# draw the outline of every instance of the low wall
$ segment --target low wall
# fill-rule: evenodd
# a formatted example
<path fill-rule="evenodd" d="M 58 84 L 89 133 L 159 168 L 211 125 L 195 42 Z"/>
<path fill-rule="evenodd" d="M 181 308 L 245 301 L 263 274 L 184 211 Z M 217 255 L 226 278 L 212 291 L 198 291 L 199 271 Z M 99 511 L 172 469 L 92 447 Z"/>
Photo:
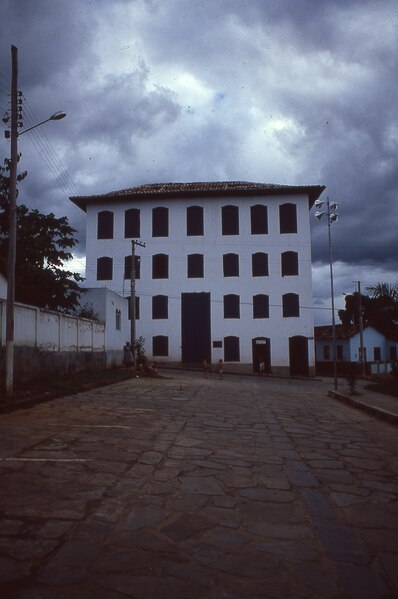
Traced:
<path fill-rule="evenodd" d="M 15 346 L 30 347 L 45 351 L 63 352 L 68 351 L 74 352 L 78 351 L 101 352 L 105 351 L 105 323 L 86 319 L 61 313 L 23 304 L 15 303 L 14 314 L 15 327 L 14 334 L 14 340 Z M 4 346 L 6 342 L 6 300 L 0 300 L 0 345 Z"/>
<path fill-rule="evenodd" d="M 20 383 L 25 383 L 34 379 L 60 376 L 83 370 L 92 370 L 105 369 L 107 366 L 106 352 L 64 352 L 42 351 L 35 348 L 25 347 L 14 347 L 14 380 Z M 1 381 L 5 381 L 5 348 L 0 349 L 0 375 Z"/>

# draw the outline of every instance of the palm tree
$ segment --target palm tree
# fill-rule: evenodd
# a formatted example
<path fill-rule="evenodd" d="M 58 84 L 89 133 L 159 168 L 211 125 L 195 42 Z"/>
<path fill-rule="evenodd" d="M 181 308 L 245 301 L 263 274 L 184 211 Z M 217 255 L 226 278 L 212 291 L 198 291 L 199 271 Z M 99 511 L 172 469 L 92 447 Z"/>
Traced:
<path fill-rule="evenodd" d="M 369 293 L 369 296 L 374 299 L 379 298 L 390 298 L 394 303 L 398 303 L 398 281 L 394 284 L 382 282 L 377 283 L 376 285 L 367 287 L 366 289 Z"/>
<path fill-rule="evenodd" d="M 368 309 L 369 319 L 372 323 L 377 324 L 383 328 L 391 331 L 396 325 L 398 318 L 398 281 L 394 284 L 384 283 L 380 282 L 375 285 L 366 288 L 372 303 Z"/>

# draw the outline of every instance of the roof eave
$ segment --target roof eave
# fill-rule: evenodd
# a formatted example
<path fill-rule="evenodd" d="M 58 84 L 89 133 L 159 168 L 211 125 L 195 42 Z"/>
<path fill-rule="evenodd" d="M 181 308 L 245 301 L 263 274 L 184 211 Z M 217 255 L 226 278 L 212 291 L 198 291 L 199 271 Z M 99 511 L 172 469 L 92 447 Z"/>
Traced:
<path fill-rule="evenodd" d="M 71 196 L 69 199 L 82 210 L 86 212 L 88 204 L 101 203 L 107 203 L 111 201 L 121 200 L 123 201 L 174 198 L 201 197 L 209 197 L 239 195 L 241 196 L 282 195 L 290 195 L 300 193 L 307 193 L 309 201 L 309 211 L 326 188 L 324 185 L 313 186 L 293 186 L 269 188 L 235 189 L 191 190 L 157 191 L 152 191 L 137 193 L 116 193 L 87 196 Z"/>

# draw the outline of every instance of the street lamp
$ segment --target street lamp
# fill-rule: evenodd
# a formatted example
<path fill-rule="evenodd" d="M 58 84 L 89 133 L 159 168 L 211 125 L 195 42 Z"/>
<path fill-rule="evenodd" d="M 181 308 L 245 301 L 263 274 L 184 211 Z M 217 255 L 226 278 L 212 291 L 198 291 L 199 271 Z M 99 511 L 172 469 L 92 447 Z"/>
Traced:
<path fill-rule="evenodd" d="M 66 113 L 63 111 L 58 111 L 54 113 L 50 116 L 50 117 L 43 121 L 33 126 L 18 133 L 18 136 L 22 136 L 21 135 L 28 132 L 37 127 L 38 127 L 51 120 L 60 120 L 66 117 Z"/>
<path fill-rule="evenodd" d="M 327 197 L 326 206 L 326 211 L 318 211 L 314 214 L 317 220 L 321 220 L 324 215 L 327 215 L 328 233 L 329 258 L 330 276 L 331 297 L 332 311 L 332 324 L 333 346 L 333 359 L 334 387 L 336 391 L 338 387 L 337 372 L 337 359 L 336 336 L 335 311 L 334 306 L 334 296 L 333 273 L 332 253 L 331 232 L 331 223 L 338 221 L 338 214 L 334 212 L 337 208 L 337 204 L 334 202 L 330 202 L 329 197 Z M 314 205 L 317 209 L 321 208 L 324 203 L 324 200 L 317 200 Z"/>
<path fill-rule="evenodd" d="M 15 286 L 16 242 L 16 191 L 17 175 L 18 153 L 18 136 L 31 130 L 51 120 L 59 120 L 65 117 L 66 113 L 62 111 L 56 112 L 47 119 L 19 133 L 18 126 L 18 50 L 15 46 L 11 46 L 12 66 L 11 93 L 11 147 L 10 166 L 9 189 L 9 242 L 8 255 L 7 278 L 6 323 L 6 376 L 5 389 L 7 398 L 11 398 L 13 394 L 14 366 L 14 320 Z"/>

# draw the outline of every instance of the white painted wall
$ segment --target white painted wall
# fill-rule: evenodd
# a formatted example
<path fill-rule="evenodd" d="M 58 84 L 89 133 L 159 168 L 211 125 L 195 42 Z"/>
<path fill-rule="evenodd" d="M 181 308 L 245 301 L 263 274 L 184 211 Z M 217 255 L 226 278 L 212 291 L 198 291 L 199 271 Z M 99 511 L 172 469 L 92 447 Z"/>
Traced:
<path fill-rule="evenodd" d="M 131 254 L 131 239 L 124 239 L 124 211 L 132 207 L 141 209 L 141 240 L 147 244 L 145 248 L 137 247 L 137 255 L 141 256 L 141 279 L 137 280 L 136 293 L 141 298 L 140 319 L 137 323 L 137 336 L 145 336 L 147 353 L 151 356 L 151 341 L 153 335 L 167 335 L 169 339 L 169 361 L 181 361 L 181 332 L 180 299 L 183 292 L 211 292 L 211 322 L 212 340 L 220 340 L 229 335 L 240 336 L 240 355 L 242 363 L 252 363 L 252 337 L 265 336 L 271 338 L 271 361 L 273 366 L 289 366 L 289 337 L 296 335 L 313 336 L 311 257 L 308 200 L 307 195 L 268 196 L 178 199 L 161 199 L 127 202 L 111 199 L 110 204 L 89 205 L 87 209 L 87 286 L 92 287 L 105 287 L 121 295 L 129 295 L 129 281 L 123 281 L 125 255 Z M 279 234 L 279 205 L 288 202 L 297 203 L 298 234 Z M 236 236 L 221 236 L 221 208 L 226 205 L 237 205 L 240 211 L 240 234 Z M 188 206 L 204 206 L 204 225 L 205 233 L 203 237 L 186 237 L 186 210 Z M 268 208 L 268 235 L 250 235 L 250 205 L 265 204 Z M 152 207 L 169 207 L 169 238 L 152 238 Z M 112 210 L 115 215 L 113 240 L 97 240 L 97 213 L 102 210 Z M 281 253 L 288 250 L 298 251 L 299 257 L 299 276 L 281 277 Z M 240 319 L 223 320 L 223 295 L 230 293 L 240 294 L 241 310 Z M 282 295 L 289 292 L 298 293 L 300 297 L 300 318 L 282 318 Z M 187 254 L 204 253 L 205 279 L 187 279 Z M 251 254 L 261 251 L 269 254 L 269 277 L 251 277 Z M 169 255 L 169 279 L 152 280 L 152 254 L 164 253 Z M 252 297 L 259 293 L 269 294 L 270 319 L 252 319 Z M 169 318 L 165 320 L 152 320 L 151 297 L 160 294 L 167 295 L 169 299 Z M 238 253 L 240 257 L 240 277 L 223 278 L 222 255 L 229 252 Z M 108 256 L 113 258 L 113 281 L 96 281 L 97 257 Z M 313 341 L 309 341 L 309 366 L 314 364 Z M 212 361 L 218 359 L 220 350 L 213 350 Z"/>
<path fill-rule="evenodd" d="M 0 273 L 0 299 L 6 299 L 7 295 L 7 281 L 5 277 Z"/>
<path fill-rule="evenodd" d="M 130 338 L 131 329 L 128 317 L 128 300 L 107 288 L 87 288 L 85 293 L 81 297 L 81 305 L 87 304 L 92 305 L 100 320 L 106 323 L 105 332 L 105 346 L 107 350 L 122 350 L 124 345 Z M 120 310 L 121 316 L 121 325 L 120 329 L 116 329 L 116 310 Z"/>
<path fill-rule="evenodd" d="M 386 337 L 372 327 L 366 327 L 363 332 L 363 344 L 366 351 L 366 360 L 370 362 L 374 361 L 374 347 L 381 347 L 381 361 L 387 361 L 389 358 L 387 350 L 388 345 Z M 360 361 L 360 354 L 359 350 L 360 346 L 360 336 L 359 333 L 350 338 L 350 351 L 351 361 Z"/>
<path fill-rule="evenodd" d="M 366 358 L 367 362 L 374 362 L 374 347 L 380 347 L 381 351 L 381 362 L 390 361 L 390 347 L 398 347 L 397 342 L 388 339 L 382 334 L 372 327 L 368 326 L 363 330 L 363 344 L 366 351 Z M 343 345 L 343 361 L 360 362 L 360 356 L 359 350 L 360 346 L 360 335 L 357 333 L 351 337 L 346 339 L 337 339 L 336 345 Z M 316 342 L 316 357 L 317 361 L 333 361 L 333 349 L 332 340 L 320 340 Z M 323 346 L 329 346 L 329 360 L 324 360 Z"/>
<path fill-rule="evenodd" d="M 46 351 L 105 351 L 105 323 L 83 319 L 22 304 L 15 303 L 15 322 L 14 341 L 16 346 L 33 347 Z M 0 345 L 5 345 L 6 337 L 6 300 L 0 300 Z"/>

